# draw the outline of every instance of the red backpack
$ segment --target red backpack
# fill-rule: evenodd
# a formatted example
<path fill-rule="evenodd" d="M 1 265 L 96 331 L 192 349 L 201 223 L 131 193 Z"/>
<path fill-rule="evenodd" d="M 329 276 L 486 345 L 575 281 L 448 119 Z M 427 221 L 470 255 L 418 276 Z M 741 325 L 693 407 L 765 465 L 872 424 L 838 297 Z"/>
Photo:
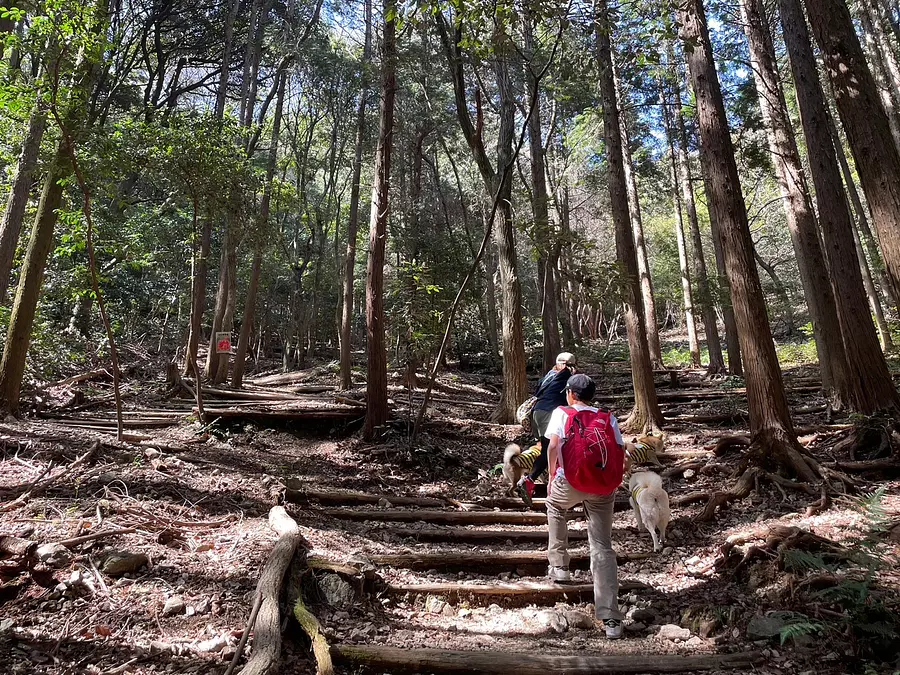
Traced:
<path fill-rule="evenodd" d="M 567 416 L 561 454 L 566 479 L 575 489 L 589 494 L 606 495 L 613 493 L 622 482 L 624 471 L 624 447 L 617 441 L 609 412 L 602 410 L 597 411 L 583 410 L 579 411 L 571 407 L 562 407 Z"/>

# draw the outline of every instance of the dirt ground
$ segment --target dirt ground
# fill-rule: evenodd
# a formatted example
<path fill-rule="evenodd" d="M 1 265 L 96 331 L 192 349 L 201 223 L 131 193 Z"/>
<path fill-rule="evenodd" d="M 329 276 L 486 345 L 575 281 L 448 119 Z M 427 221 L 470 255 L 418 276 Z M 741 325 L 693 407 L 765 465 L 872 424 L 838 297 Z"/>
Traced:
<path fill-rule="evenodd" d="M 298 494 L 346 489 L 384 497 L 379 503 L 343 506 L 368 512 L 436 510 L 390 502 L 391 497 L 433 498 L 444 503 L 440 511 L 460 511 L 456 502 L 474 503 L 504 496 L 503 480 L 496 470 L 506 442 L 522 439 L 521 428 L 487 423 L 500 377 L 451 370 L 442 376 L 424 433 L 410 446 L 407 391 L 394 387 L 395 420 L 377 444 L 358 440 L 359 421 L 270 423 L 248 420 L 205 425 L 175 414 L 170 426 L 136 430 L 144 442 L 116 442 L 114 431 L 89 427 L 112 414 L 103 407 L 71 412 L 59 407 L 78 389 L 84 402 L 107 392 L 100 384 L 84 382 L 48 390 L 42 414 L 0 424 L 0 533 L 0 627 L 0 671 L 7 673 L 224 673 L 247 623 L 260 571 L 277 539 L 266 523 L 271 506 L 284 500 L 286 482 Z M 853 473 L 858 495 L 842 497 L 821 514 L 805 515 L 818 496 L 762 480 L 750 496 L 721 509 L 712 522 L 699 522 L 706 501 L 677 505 L 686 494 L 728 488 L 742 450 L 715 457 L 712 446 L 723 435 L 742 433 L 747 406 L 738 381 L 705 381 L 702 372 L 683 371 L 675 384 L 663 373 L 657 379 L 668 419 L 664 465 L 675 470 L 665 479 L 674 514 L 665 551 L 654 555 L 648 533 L 638 533 L 629 510 L 615 513 L 614 539 L 617 552 L 639 558 L 620 563 L 621 605 L 628 614 L 626 640 L 609 641 L 590 625 L 590 597 L 481 596 L 477 593 L 396 592 L 398 587 L 449 582 L 468 586 L 544 581 L 542 565 L 471 563 L 399 566 L 371 562 L 385 554 L 490 556 L 547 548 L 545 542 L 515 540 L 517 532 L 541 532 L 544 526 L 485 523 L 465 526 L 467 530 L 505 530 L 510 538 L 469 543 L 444 540 L 434 530 L 449 526 L 425 522 L 345 519 L 334 504 L 306 497 L 284 505 L 299 525 L 309 557 L 364 570 L 356 580 L 325 569 L 306 570 L 301 586 L 330 643 L 546 654 L 690 655 L 756 651 L 762 658 L 754 673 L 894 673 L 897 650 L 878 648 L 848 626 L 853 607 L 812 591 L 815 584 L 858 578 L 863 567 L 813 543 L 805 567 L 775 549 L 763 550 L 768 533 L 783 525 L 802 529 L 853 550 L 869 546 L 882 562 L 865 582 L 876 589 L 861 604 L 899 610 L 898 529 L 872 534 L 872 517 L 863 515 L 854 500 L 883 486 L 876 510 L 890 527 L 900 518 L 897 471 Z M 848 460 L 832 447 L 847 434 L 848 419 L 827 418 L 810 369 L 785 374 L 801 440 L 821 462 Z M 624 364 L 587 365 L 613 410 L 626 415 L 629 378 Z M 308 642 L 294 622 L 285 620 L 281 673 L 315 673 Z M 823 626 L 818 632 L 781 641 L 779 627 L 801 611 Z M 127 402 L 133 411 L 172 411 L 169 401 L 145 393 Z M 307 383 L 334 385 L 337 381 L 327 367 L 309 370 Z M 721 550 L 729 536 L 756 532 L 725 557 Z M 393 672 L 338 663 L 338 673 Z M 20 540 L 35 544 L 26 553 L 5 550 Z M 588 569 L 575 570 L 575 582 L 590 583 Z M 720 424 L 690 419 L 717 416 L 732 416 Z M 587 551 L 584 540 L 573 540 L 572 553 Z M 775 635 L 758 633 L 775 621 Z M 669 624 L 689 630 L 676 637 Z"/>

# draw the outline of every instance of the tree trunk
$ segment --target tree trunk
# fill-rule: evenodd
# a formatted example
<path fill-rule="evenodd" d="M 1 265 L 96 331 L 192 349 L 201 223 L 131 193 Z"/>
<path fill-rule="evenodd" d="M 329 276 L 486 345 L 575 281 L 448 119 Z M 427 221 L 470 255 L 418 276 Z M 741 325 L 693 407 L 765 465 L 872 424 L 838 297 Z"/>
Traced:
<path fill-rule="evenodd" d="M 389 208 L 389 187 L 393 138 L 397 56 L 396 39 L 396 22 L 397 6 L 394 0 L 385 0 L 383 12 L 382 67 L 380 125 L 375 161 L 375 177 L 372 196 L 366 290 L 367 364 L 367 409 L 363 432 L 364 438 L 371 440 L 379 428 L 384 426 L 388 417 L 386 344 L 385 346 L 384 282 L 385 249 Z"/>
<path fill-rule="evenodd" d="M 854 228 L 853 233 L 860 268 L 870 308 L 874 316 L 882 351 L 886 353 L 893 351 L 893 344 L 889 327 L 886 320 L 880 298 L 874 284 L 866 257 L 857 231 Z"/>
<path fill-rule="evenodd" d="M 359 217 L 360 186 L 362 159 L 362 149 L 365 138 L 366 109 L 369 89 L 366 79 L 367 65 L 371 59 L 372 47 L 372 11 L 371 0 L 365 0 L 365 33 L 362 63 L 362 84 L 357 105 L 356 131 L 347 235 L 347 248 L 343 273 L 343 297 L 340 336 L 340 388 L 346 390 L 352 387 L 352 349 L 353 297 Z"/>
<path fill-rule="evenodd" d="M 0 306 L 5 305 L 13 267 L 14 258 L 29 197 L 44 131 L 46 126 L 46 111 L 43 103 L 38 103 L 30 116 L 29 125 L 18 161 L 15 175 L 12 181 L 6 206 L 0 224 Z"/>
<path fill-rule="evenodd" d="M 272 184 L 277 161 L 278 146 L 286 82 L 286 73 L 279 73 L 280 80 L 273 120 L 273 125 L 266 171 L 266 179 L 260 208 L 255 248 L 247 294 L 244 309 L 241 329 L 232 376 L 232 386 L 238 388 L 242 386 L 246 355 L 249 347 L 257 294 L 264 243 L 267 238 L 269 227 L 269 216 Z"/>
<path fill-rule="evenodd" d="M 688 341 L 692 367 L 701 368 L 701 356 L 695 321 L 690 272 L 689 268 L 682 207 L 681 182 L 679 175 L 671 118 L 664 86 L 663 79 L 659 81 L 660 94 L 660 100 L 666 137 L 670 152 L 672 183 L 672 195 L 675 214 L 675 229 L 679 260 L 679 265 L 683 297 L 685 322 L 688 334 Z"/>
<path fill-rule="evenodd" d="M 840 329 L 843 339 L 847 362 L 846 400 L 853 409 L 863 414 L 898 406 L 898 397 L 879 346 L 871 317 L 866 308 L 867 303 L 853 236 L 853 223 L 844 192 L 832 137 L 830 131 L 825 97 L 819 81 L 809 36 L 799 0 L 779 0 L 783 30 L 792 70 L 815 190 L 827 264 L 835 291 Z"/>
<path fill-rule="evenodd" d="M 680 75 L 674 61 L 674 50 L 670 41 L 668 45 L 668 59 L 674 71 L 671 80 L 674 98 L 676 150 L 681 184 L 682 197 L 686 211 L 691 235 L 698 296 L 702 309 L 702 315 L 709 356 L 708 375 L 724 374 L 726 370 L 714 304 L 709 282 L 694 194 L 692 172 L 688 154 L 687 136 L 682 108 Z"/>
<path fill-rule="evenodd" d="M 596 5 L 597 16 L 596 39 L 597 56 L 600 76 L 600 89 L 603 107 L 604 129 L 609 175 L 609 187 L 618 261 L 624 266 L 624 286 L 622 290 L 635 398 L 635 405 L 627 421 L 627 426 L 634 432 L 657 430 L 662 426 L 663 420 L 657 399 L 647 338 L 643 323 L 641 291 L 634 234 L 631 228 L 622 138 L 611 51 L 611 33 L 612 27 L 607 0 L 603 0 Z"/>
<path fill-rule="evenodd" d="M 208 267 L 208 261 L 211 249 L 212 227 L 212 219 L 208 214 L 203 220 L 199 251 L 195 249 L 192 261 L 192 275 L 191 312 L 189 322 L 189 331 L 184 370 L 183 374 L 187 376 L 193 375 L 196 369 L 197 353 L 200 339 L 202 335 L 202 317 L 205 312 L 206 298 L 206 287 Z M 196 242 L 197 230 L 197 213 L 198 205 L 196 195 L 193 200 L 193 235 Z"/>
<path fill-rule="evenodd" d="M 556 357 L 560 350 L 560 339 L 557 298 L 554 272 L 559 254 L 556 233 L 550 224 L 544 150 L 542 136 L 540 108 L 540 94 L 537 76 L 540 67 L 535 58 L 536 53 L 533 32 L 534 17 L 527 8 L 524 23 L 524 41 L 527 58 L 526 74 L 533 111 L 528 124 L 532 186 L 532 202 L 535 238 L 541 245 L 544 264 L 541 310 L 543 347 L 543 372 L 547 371 L 554 366 Z"/>
<path fill-rule="evenodd" d="M 689 70 L 695 93 L 701 145 L 701 158 L 708 183 L 709 207 L 719 226 L 742 354 L 744 361 L 751 434 L 763 457 L 776 459 L 803 480 L 814 480 L 816 476 L 800 454 L 793 427 L 769 325 L 765 304 L 753 255 L 753 245 L 720 87 L 715 67 L 702 0 L 690 0 L 678 11 Z"/>
<path fill-rule="evenodd" d="M 836 305 L 827 268 L 820 263 L 824 257 L 818 234 L 818 228 L 778 71 L 775 51 L 770 31 L 770 25 L 762 0 L 742 0 L 741 9 L 751 54 L 751 63 L 763 119 L 766 124 L 770 150 L 774 164 L 806 301 L 810 313 L 824 390 L 831 394 L 834 407 L 841 408 L 841 399 L 846 390 L 847 364 L 840 333 L 833 328 L 838 325 Z"/>
<path fill-rule="evenodd" d="M 776 295 L 783 306 L 785 318 L 785 333 L 789 336 L 795 332 L 795 322 L 792 301 L 783 282 L 774 267 L 766 262 L 764 258 L 754 249 L 754 257 L 757 263 L 766 273 L 770 277 Z"/>
<path fill-rule="evenodd" d="M 900 155 L 891 135 L 886 114 L 878 98 L 876 86 L 864 57 L 847 8 L 843 0 L 818 0 L 807 7 L 810 23 L 826 64 L 826 69 L 834 90 L 838 111 L 859 171 L 863 189 L 872 212 L 881 245 L 887 271 L 895 297 L 900 297 Z"/>
<path fill-rule="evenodd" d="M 489 243 L 483 258 L 483 262 L 485 277 L 485 297 L 487 320 L 488 339 L 494 364 L 500 361 L 499 329 L 497 323 L 497 307 L 495 278 L 496 270 L 496 260 L 493 251 Z M 488 214 L 482 209 L 483 224 L 486 232 L 489 225 Z"/>
<path fill-rule="evenodd" d="M 654 291 L 646 245 L 637 184 L 635 177 L 628 130 L 620 84 L 616 79 L 617 98 L 620 102 L 618 111 L 620 124 L 624 174 L 628 198 L 629 213 L 633 229 L 635 247 L 642 300 L 642 309 L 652 368 L 664 369 L 658 325 Z"/>
<path fill-rule="evenodd" d="M 507 61 L 499 52 L 494 61 L 494 66 L 500 102 L 500 124 L 498 140 L 498 170 L 495 176 L 494 184 L 500 195 L 499 211 L 500 220 L 496 233 L 498 246 L 501 283 L 501 328 L 503 359 L 503 388 L 499 405 L 492 415 L 492 421 L 503 424 L 514 422 L 516 409 L 527 397 L 526 364 L 522 318 L 522 299 L 517 267 L 517 259 L 514 235 L 515 228 L 512 209 L 512 170 L 504 170 L 514 162 L 513 151 L 515 112 L 515 99 Z M 501 44 L 495 44 L 496 49 L 501 50 Z"/>
<path fill-rule="evenodd" d="M 871 8 L 867 0 L 862 0 L 858 4 L 858 15 L 863 28 L 863 35 L 865 42 L 866 52 L 873 69 L 873 77 L 878 86 L 878 93 L 886 114 L 891 132 L 895 143 L 900 147 L 900 97 L 888 61 L 891 54 L 890 47 L 885 41 L 876 24 L 871 12 Z M 896 66 L 896 62 L 891 58 L 891 64 Z"/>
<path fill-rule="evenodd" d="M 58 211 L 62 205 L 64 188 L 61 182 L 72 173 L 65 141 L 61 139 L 51 165 L 45 177 L 43 189 L 20 273 L 18 286 L 13 305 L 0 368 L 0 402 L 14 413 L 18 411 L 20 391 L 26 364 L 26 359 L 47 259 L 54 240 L 54 231 L 58 216 Z"/>
<path fill-rule="evenodd" d="M 837 157 L 845 183 L 846 193 L 849 198 L 856 216 L 859 232 L 854 231 L 854 237 L 862 242 L 871 259 L 872 273 L 877 274 L 885 297 L 890 304 L 896 309 L 897 303 L 893 295 L 880 252 L 869 225 L 867 211 L 863 205 L 852 173 L 847 160 L 843 145 L 832 115 L 828 115 L 829 126 Z M 880 312 L 882 306 L 880 297 L 876 294 L 877 305 Z M 883 342 L 883 348 L 892 347 L 889 339 L 887 343 Z M 869 269 L 867 264 L 867 269 L 863 273 L 865 278 Z M 873 274 L 869 274 L 870 279 L 874 281 Z M 883 327 L 879 325 L 880 333 Z"/>
<path fill-rule="evenodd" d="M 219 80 L 217 90 L 215 107 L 214 112 L 217 119 L 222 120 L 224 116 L 224 109 L 226 100 L 228 79 L 232 53 L 233 35 L 233 29 L 234 23 L 240 4 L 241 0 L 234 0 L 226 16 L 224 32 L 223 55 L 219 73 Z"/>

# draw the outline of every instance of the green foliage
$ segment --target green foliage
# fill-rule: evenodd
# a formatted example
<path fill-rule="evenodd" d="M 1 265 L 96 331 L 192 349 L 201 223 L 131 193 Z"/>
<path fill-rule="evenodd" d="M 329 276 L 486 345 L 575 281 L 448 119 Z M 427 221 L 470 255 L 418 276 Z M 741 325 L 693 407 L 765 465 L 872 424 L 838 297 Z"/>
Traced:
<path fill-rule="evenodd" d="M 779 362 L 782 366 L 799 365 L 808 364 L 817 362 L 817 354 L 814 340 L 810 339 L 803 342 L 791 342 L 778 344 L 776 347 L 776 352 Z"/>

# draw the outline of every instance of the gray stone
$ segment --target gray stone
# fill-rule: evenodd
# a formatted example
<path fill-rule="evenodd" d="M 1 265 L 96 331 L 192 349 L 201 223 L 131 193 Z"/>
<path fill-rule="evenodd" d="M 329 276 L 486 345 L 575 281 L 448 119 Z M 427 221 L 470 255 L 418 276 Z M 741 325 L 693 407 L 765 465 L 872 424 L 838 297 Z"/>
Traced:
<path fill-rule="evenodd" d="M 592 629 L 594 625 L 593 620 L 588 614 L 574 610 L 569 610 L 564 613 L 566 621 L 569 627 L 579 629 Z"/>
<path fill-rule="evenodd" d="M 185 609 L 185 601 L 179 596 L 172 596 L 165 601 L 162 612 L 163 616 L 168 616 L 179 615 L 183 613 Z"/>
<path fill-rule="evenodd" d="M 686 640 L 685 645 L 692 647 L 700 647 L 704 645 L 704 640 L 697 636 L 693 636 Z"/>
<path fill-rule="evenodd" d="M 150 562 L 148 556 L 142 553 L 137 554 L 123 551 L 121 552 L 112 552 L 104 560 L 101 568 L 104 573 L 113 576 L 121 576 L 125 574 L 134 572 Z"/>
<path fill-rule="evenodd" d="M 720 626 L 720 621 L 716 618 L 702 620 L 699 627 L 699 632 L 700 636 L 707 638 L 713 635 Z"/>
<path fill-rule="evenodd" d="M 644 631 L 647 627 L 644 623 L 640 622 L 632 622 L 624 625 L 624 629 L 629 632 L 636 633 Z"/>
<path fill-rule="evenodd" d="M 350 614 L 345 611 L 336 611 L 332 617 L 333 621 L 337 622 L 348 621 L 350 618 Z"/>
<path fill-rule="evenodd" d="M 352 605 L 355 600 L 355 593 L 352 587 L 337 574 L 327 574 L 319 580 L 319 587 L 328 604 L 336 608 L 346 608 Z"/>
<path fill-rule="evenodd" d="M 16 625 L 14 620 L 10 618 L 5 618 L 7 619 L 0 620 L 0 633 L 8 631 Z"/>
<path fill-rule="evenodd" d="M 199 600 L 195 603 L 194 608 L 197 614 L 205 614 L 209 612 L 211 606 L 211 602 L 209 598 L 204 597 Z"/>
<path fill-rule="evenodd" d="M 441 612 L 442 615 L 448 617 L 456 617 L 456 611 L 450 604 L 446 604 L 443 608 Z"/>
<path fill-rule="evenodd" d="M 747 627 L 747 637 L 752 640 L 769 639 L 779 636 L 786 622 L 787 613 L 781 612 L 773 612 L 766 615 L 756 615 L 752 617 Z"/>
<path fill-rule="evenodd" d="M 67 565 L 73 557 L 71 552 L 64 545 L 57 543 L 49 543 L 39 546 L 36 550 L 36 554 L 39 560 L 52 567 L 61 567 Z"/>
<path fill-rule="evenodd" d="M 629 611 L 626 617 L 638 622 L 649 624 L 653 623 L 657 618 L 657 614 L 652 608 L 636 608 Z"/>
<path fill-rule="evenodd" d="M 683 473 L 683 475 L 686 480 L 690 480 L 694 478 L 696 475 L 696 471 L 693 469 L 686 469 Z"/>
<path fill-rule="evenodd" d="M 425 604 L 425 611 L 434 614 L 441 614 L 447 605 L 447 603 L 441 599 L 434 596 L 427 596 Z"/>
<path fill-rule="evenodd" d="M 664 556 L 668 556 L 673 554 L 674 552 L 674 548 L 669 546 L 663 548 L 662 553 Z"/>
<path fill-rule="evenodd" d="M 674 624 L 666 624 L 661 626 L 658 635 L 660 638 L 672 641 L 681 640 L 686 640 L 690 638 L 691 634 L 690 630 Z"/>
<path fill-rule="evenodd" d="M 556 611 L 550 610 L 546 610 L 541 612 L 537 615 L 537 619 L 542 626 L 548 629 L 552 632 L 559 634 L 563 633 L 567 630 L 568 626 L 566 618 Z"/>

